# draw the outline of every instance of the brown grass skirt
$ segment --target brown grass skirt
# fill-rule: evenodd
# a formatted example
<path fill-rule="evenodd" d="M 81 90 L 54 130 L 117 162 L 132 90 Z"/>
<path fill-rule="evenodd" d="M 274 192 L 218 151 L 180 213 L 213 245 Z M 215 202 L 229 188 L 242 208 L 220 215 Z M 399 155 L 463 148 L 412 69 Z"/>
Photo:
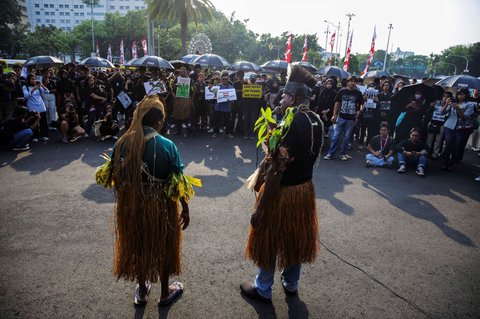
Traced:
<path fill-rule="evenodd" d="M 250 230 L 249 237 L 246 249 L 246 257 L 254 261 L 257 266 L 267 269 L 270 269 L 272 260 L 277 260 L 277 268 L 282 269 L 290 265 L 311 262 L 315 260 L 318 250 L 318 220 L 315 199 L 315 189 L 313 183 L 310 181 L 303 184 L 292 186 L 282 186 L 273 200 L 267 203 L 265 214 L 260 227 L 256 229 L 250 226 Z M 259 192 L 258 199 L 263 194 L 264 186 L 262 186 Z"/>
<path fill-rule="evenodd" d="M 190 117 L 191 110 L 192 106 L 192 102 L 191 98 L 179 98 L 175 97 L 174 100 L 173 110 L 172 117 L 176 120 L 188 120 Z"/>
<path fill-rule="evenodd" d="M 122 278 L 132 281 L 144 278 L 156 283 L 158 278 L 161 274 L 169 275 L 178 275 L 181 271 L 181 247 L 182 235 L 179 223 L 179 212 L 177 203 L 167 198 L 162 190 L 149 191 L 145 190 L 141 192 L 130 190 L 126 186 L 116 192 L 117 202 L 115 208 L 115 243 L 113 272 L 118 279 Z"/>

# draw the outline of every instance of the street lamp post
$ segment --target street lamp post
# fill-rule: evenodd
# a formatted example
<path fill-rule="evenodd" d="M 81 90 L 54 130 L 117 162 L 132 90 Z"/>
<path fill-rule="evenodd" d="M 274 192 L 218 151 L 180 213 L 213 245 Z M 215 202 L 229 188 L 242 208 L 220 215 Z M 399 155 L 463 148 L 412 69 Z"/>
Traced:
<path fill-rule="evenodd" d="M 454 68 L 454 77 L 457 73 L 457 68 L 455 64 L 451 63 L 444 62 L 444 64 L 448 65 L 452 65 Z"/>
<path fill-rule="evenodd" d="M 383 71 L 387 70 L 386 69 L 386 66 L 388 54 L 389 40 L 390 40 L 391 30 L 393 27 L 391 23 L 388 28 L 389 30 L 388 36 L 386 49 L 385 54 L 383 67 Z"/>
<path fill-rule="evenodd" d="M 327 29 L 324 33 L 326 34 L 325 45 L 324 49 L 325 49 L 325 58 L 326 60 L 327 52 L 328 36 L 330 32 L 329 29 L 329 25 L 327 25 Z"/>
<path fill-rule="evenodd" d="M 346 56 L 348 48 L 349 39 L 349 35 L 350 23 L 353 16 L 354 18 L 355 14 L 348 13 L 348 14 L 345 15 L 349 18 L 348 22 L 347 33 L 346 39 L 345 56 Z"/>
<path fill-rule="evenodd" d="M 466 63 L 465 70 L 464 69 L 463 73 L 469 73 L 468 66 L 468 61 L 467 57 L 460 55 L 451 55 L 449 56 L 456 57 L 460 57 L 464 59 L 465 59 Z"/>
<path fill-rule="evenodd" d="M 339 54 L 338 49 L 338 44 L 340 39 L 339 38 L 340 26 L 340 22 L 338 22 L 338 25 L 336 25 L 333 23 L 326 20 L 324 20 L 324 22 L 329 24 L 333 26 L 334 30 L 335 28 L 337 29 L 336 34 L 335 54 Z M 327 27 L 328 29 L 328 24 Z"/>

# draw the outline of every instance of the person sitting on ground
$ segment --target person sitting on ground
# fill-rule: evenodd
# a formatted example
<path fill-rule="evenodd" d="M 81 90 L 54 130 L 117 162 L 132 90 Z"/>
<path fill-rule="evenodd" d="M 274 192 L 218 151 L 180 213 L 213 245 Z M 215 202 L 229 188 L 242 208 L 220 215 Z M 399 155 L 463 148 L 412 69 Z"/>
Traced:
<path fill-rule="evenodd" d="M 81 127 L 79 117 L 77 112 L 72 102 L 67 102 L 65 109 L 61 114 L 58 121 L 59 123 L 59 128 L 61 135 L 61 142 L 64 143 L 72 142 L 85 134 L 85 130 Z"/>
<path fill-rule="evenodd" d="M 4 127 L 5 138 L 6 138 L 14 151 L 21 151 L 30 149 L 28 144 L 31 140 L 33 135 L 33 129 L 38 127 L 41 116 L 39 112 L 28 112 L 27 108 L 23 106 L 17 106 L 14 110 L 13 117 L 5 122 Z"/>
<path fill-rule="evenodd" d="M 366 155 L 366 166 L 386 167 L 390 168 L 394 160 L 393 154 L 394 142 L 393 138 L 389 136 L 389 124 L 386 122 L 382 122 L 379 127 L 380 134 L 372 138 L 367 146 L 367 148 L 370 153 Z"/>
<path fill-rule="evenodd" d="M 104 117 L 101 121 L 99 129 L 101 135 L 100 140 L 104 140 L 107 138 L 112 137 L 113 139 L 117 139 L 119 138 L 115 135 L 119 133 L 119 127 L 118 122 L 113 116 L 113 109 L 112 107 L 109 103 L 106 107 L 106 113 Z"/>
<path fill-rule="evenodd" d="M 410 138 L 405 140 L 401 142 L 396 146 L 398 161 L 400 166 L 397 172 L 400 173 L 405 173 L 407 165 L 411 166 L 416 167 L 416 174 L 424 178 L 425 174 L 425 169 L 428 163 L 428 154 L 429 154 L 427 145 L 421 140 L 421 132 L 419 128 L 415 127 L 410 130 Z"/>

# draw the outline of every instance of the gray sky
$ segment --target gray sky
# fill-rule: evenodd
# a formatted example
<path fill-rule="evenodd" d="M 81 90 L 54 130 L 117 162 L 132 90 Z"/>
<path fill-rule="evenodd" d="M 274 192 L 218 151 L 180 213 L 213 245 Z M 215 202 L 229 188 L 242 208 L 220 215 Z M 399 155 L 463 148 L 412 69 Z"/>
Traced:
<path fill-rule="evenodd" d="M 395 50 L 398 46 L 403 51 L 412 51 L 416 54 L 422 54 L 439 53 L 450 46 L 460 44 L 468 44 L 480 41 L 480 0 L 388 0 L 384 1 L 374 0 L 367 1 L 337 0 L 330 1 L 310 0 L 294 0 L 290 1 L 278 0 L 242 0 L 238 1 L 226 0 L 211 0 L 215 7 L 221 11 L 228 17 L 235 11 L 235 17 L 240 20 L 249 19 L 246 24 L 249 29 L 257 33 L 270 33 L 275 36 L 285 31 L 290 31 L 296 34 L 310 33 L 317 33 L 321 47 L 325 46 L 325 32 L 327 25 L 323 20 L 328 20 L 336 25 L 340 22 L 342 30 L 341 45 L 342 53 L 345 49 L 348 19 L 344 14 L 353 12 L 356 16 L 351 19 L 350 30 L 354 29 L 352 48 L 352 53 L 368 53 L 370 47 L 373 30 L 375 24 L 377 36 L 375 49 L 386 49 L 388 34 L 388 24 L 393 24 L 389 48 Z"/>

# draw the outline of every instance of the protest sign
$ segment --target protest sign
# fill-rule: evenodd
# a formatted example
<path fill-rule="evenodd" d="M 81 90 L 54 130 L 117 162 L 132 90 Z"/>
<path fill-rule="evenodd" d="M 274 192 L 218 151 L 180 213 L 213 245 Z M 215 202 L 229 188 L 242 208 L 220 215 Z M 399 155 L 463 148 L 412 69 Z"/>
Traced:
<path fill-rule="evenodd" d="M 231 88 L 233 89 L 222 89 L 218 90 L 217 95 L 217 102 L 220 103 L 225 102 L 232 101 L 237 99 L 235 89 Z"/>
<path fill-rule="evenodd" d="M 209 100 L 216 99 L 217 97 L 217 93 L 219 89 L 219 86 L 211 86 L 213 87 L 206 86 L 205 89 L 205 100 Z"/>
<path fill-rule="evenodd" d="M 242 96 L 244 98 L 261 98 L 262 96 L 262 87 L 261 85 L 257 85 L 251 84 L 249 85 L 245 84 L 243 85 Z"/>
<path fill-rule="evenodd" d="M 166 88 L 164 83 L 162 81 L 156 80 L 158 81 L 150 81 L 144 82 L 145 91 L 148 96 L 152 96 L 151 95 L 164 93 L 166 92 Z"/>
<path fill-rule="evenodd" d="M 189 98 L 190 96 L 190 78 L 177 77 L 177 86 L 176 93 L 176 97 L 183 98 Z"/>
<path fill-rule="evenodd" d="M 117 96 L 118 101 L 122 104 L 122 106 L 126 109 L 131 105 L 132 101 L 128 95 L 125 91 L 121 91 Z"/>

